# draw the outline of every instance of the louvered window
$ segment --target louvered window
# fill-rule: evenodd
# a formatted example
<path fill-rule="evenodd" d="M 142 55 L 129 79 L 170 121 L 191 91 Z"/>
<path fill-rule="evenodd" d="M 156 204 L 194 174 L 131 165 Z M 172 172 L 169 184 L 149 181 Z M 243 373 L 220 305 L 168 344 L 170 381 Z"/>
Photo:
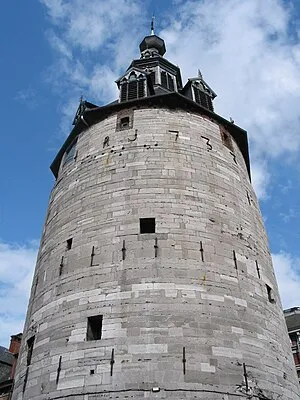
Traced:
<path fill-rule="evenodd" d="M 174 91 L 174 82 L 173 77 L 171 77 L 168 73 L 167 77 L 168 83 L 168 88 L 172 91 Z"/>
<path fill-rule="evenodd" d="M 150 77 L 153 85 L 155 84 L 155 71 L 153 71 L 150 73 Z"/>
<path fill-rule="evenodd" d="M 129 82 L 128 85 L 128 100 L 136 99 L 137 97 L 137 81 L 135 80 L 136 81 Z"/>
<path fill-rule="evenodd" d="M 161 85 L 166 88 L 168 87 L 167 84 L 167 76 L 166 72 L 162 71 L 161 74 Z"/>
<path fill-rule="evenodd" d="M 193 87 L 195 102 L 208 109 L 212 111 L 213 111 L 213 106 L 212 101 L 210 96 L 201 90 L 195 87 Z"/>
<path fill-rule="evenodd" d="M 138 80 L 138 98 L 141 98 L 145 96 L 145 79 L 142 79 Z"/>
<path fill-rule="evenodd" d="M 139 98 L 145 97 L 146 93 L 145 86 L 145 78 L 142 74 L 137 78 L 136 74 L 132 73 L 129 77 L 129 80 L 124 79 L 120 86 L 120 101 L 122 102 Z"/>
<path fill-rule="evenodd" d="M 174 81 L 174 77 L 173 76 L 169 74 L 164 71 L 162 71 L 161 74 L 161 85 L 166 88 L 170 90 L 170 91 L 174 91 L 175 89 Z"/>
<path fill-rule="evenodd" d="M 125 101 L 127 100 L 128 90 L 128 85 L 127 81 L 121 84 L 121 102 Z"/>

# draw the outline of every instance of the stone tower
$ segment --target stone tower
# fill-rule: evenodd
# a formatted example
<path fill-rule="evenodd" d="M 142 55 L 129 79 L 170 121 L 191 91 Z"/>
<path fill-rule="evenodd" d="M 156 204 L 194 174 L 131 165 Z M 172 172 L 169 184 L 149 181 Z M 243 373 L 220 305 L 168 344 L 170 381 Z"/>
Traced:
<path fill-rule="evenodd" d="M 200 72 L 183 86 L 179 68 L 163 57 L 166 50 L 164 41 L 153 33 L 140 43 L 140 58 L 132 62 L 124 75 L 117 80 L 119 100 L 101 107 L 81 101 L 74 120 L 74 127 L 50 167 L 56 179 L 50 199 L 33 282 L 16 379 L 13 400 L 73 399 L 78 400 L 117 399 L 188 399 L 223 400 L 253 399 L 268 400 L 299 400 L 297 380 L 265 231 L 257 200 L 250 182 L 250 170 L 246 132 L 215 113 L 213 107 L 214 92 L 204 80 Z"/>

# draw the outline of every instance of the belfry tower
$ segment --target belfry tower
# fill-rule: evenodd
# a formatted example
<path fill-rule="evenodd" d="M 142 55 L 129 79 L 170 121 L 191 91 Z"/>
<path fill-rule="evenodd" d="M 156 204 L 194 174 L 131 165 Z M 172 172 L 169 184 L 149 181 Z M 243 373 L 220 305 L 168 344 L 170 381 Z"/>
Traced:
<path fill-rule="evenodd" d="M 279 400 L 299 400 L 299 389 L 261 213 L 250 180 L 250 170 L 246 132 L 214 112 L 213 101 L 216 95 L 200 74 L 183 85 L 179 68 L 163 57 L 166 51 L 165 42 L 153 32 L 140 43 L 140 58 L 133 61 L 125 73 L 116 82 L 119 89 L 119 100 L 101 107 L 81 100 L 74 121 L 74 127 L 50 167 L 56 179 L 50 199 L 34 277 L 12 400 L 169 399 L 234 400 L 242 399 Z"/>

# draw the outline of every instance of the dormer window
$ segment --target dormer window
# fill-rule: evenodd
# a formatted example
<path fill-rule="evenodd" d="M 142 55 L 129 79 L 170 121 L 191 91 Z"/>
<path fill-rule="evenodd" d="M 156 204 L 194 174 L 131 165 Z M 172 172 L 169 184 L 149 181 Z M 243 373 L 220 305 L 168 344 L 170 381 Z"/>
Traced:
<path fill-rule="evenodd" d="M 204 91 L 204 87 L 201 83 L 197 83 L 193 85 L 193 89 L 194 101 L 204 107 L 212 111 L 213 111 L 213 105 L 211 97 Z"/>
<path fill-rule="evenodd" d="M 145 97 L 146 89 L 146 79 L 144 75 L 140 73 L 139 77 L 134 71 L 129 75 L 128 79 L 124 78 L 122 80 L 120 83 L 120 98 L 121 102 L 132 100 Z"/>
<path fill-rule="evenodd" d="M 175 89 L 174 81 L 174 77 L 166 72 L 164 71 L 162 71 L 161 74 L 161 85 L 166 88 L 170 90 L 170 91 L 174 91 Z"/>

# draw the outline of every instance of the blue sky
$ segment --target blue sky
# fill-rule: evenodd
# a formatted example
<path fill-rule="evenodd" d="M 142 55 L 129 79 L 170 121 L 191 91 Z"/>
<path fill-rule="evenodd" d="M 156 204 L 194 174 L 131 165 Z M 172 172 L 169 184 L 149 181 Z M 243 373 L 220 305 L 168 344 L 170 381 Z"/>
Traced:
<path fill-rule="evenodd" d="M 100 106 L 116 98 L 115 80 L 125 71 L 132 59 L 139 57 L 138 44 L 149 31 L 151 14 L 156 13 L 156 32 L 165 39 L 167 48 L 166 58 L 180 66 L 184 80 L 195 75 L 200 67 L 205 79 L 218 95 L 215 101 L 215 111 L 226 118 L 233 117 L 236 123 L 247 130 L 250 143 L 253 182 L 259 198 L 267 230 L 284 307 L 300 306 L 300 229 L 300 207 L 299 203 L 300 171 L 299 155 L 300 147 L 300 86 L 299 5 L 297 1 L 279 0 L 169 0 L 160 1 L 114 0 L 36 0 L 22 1 L 12 0 L 2 5 L 1 41 L 2 59 L 0 66 L 2 81 L 1 111 L 2 115 L 1 171 L 2 177 L 0 204 L 0 345 L 8 345 L 10 335 L 22 330 L 36 254 L 50 191 L 54 181 L 49 167 L 57 151 L 72 128 L 71 123 L 81 95 Z"/>

